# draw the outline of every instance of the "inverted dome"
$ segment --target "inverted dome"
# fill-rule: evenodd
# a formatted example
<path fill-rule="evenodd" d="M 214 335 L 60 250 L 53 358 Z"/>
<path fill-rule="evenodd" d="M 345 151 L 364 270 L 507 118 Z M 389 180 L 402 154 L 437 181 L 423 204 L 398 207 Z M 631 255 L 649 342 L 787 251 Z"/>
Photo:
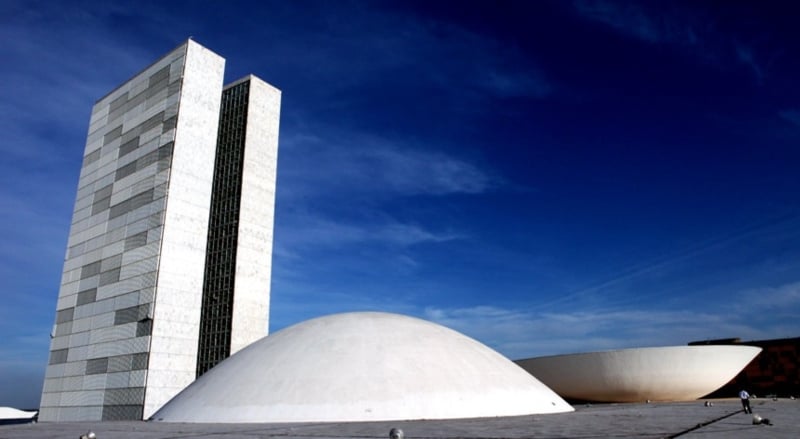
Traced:
<path fill-rule="evenodd" d="M 565 398 L 577 400 L 603 402 L 680 401 L 695 400 L 716 390 L 731 380 L 762 350 L 758 347 L 748 346 L 709 345 L 705 346 L 679 346 L 630 349 L 540 357 L 517 361 L 519 365 Z"/>
<path fill-rule="evenodd" d="M 506 358 L 477 341 L 437 324 L 414 318 L 393 314 L 368 312 L 331 315 L 306 321 L 259 340 L 220 363 L 185 389 L 152 416 L 153 420 L 173 422 L 331 422 L 489 417 L 565 412 L 574 410 L 565 401 L 532 376 Z"/>

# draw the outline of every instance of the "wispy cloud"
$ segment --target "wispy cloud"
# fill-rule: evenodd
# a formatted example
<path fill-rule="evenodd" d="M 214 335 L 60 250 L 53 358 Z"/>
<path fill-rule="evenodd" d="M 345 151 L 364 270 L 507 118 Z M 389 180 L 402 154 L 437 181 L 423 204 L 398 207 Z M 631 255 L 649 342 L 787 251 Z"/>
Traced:
<path fill-rule="evenodd" d="M 747 289 L 734 294 L 734 298 L 729 306 L 742 314 L 757 313 L 762 315 L 769 320 L 770 317 L 779 318 L 784 317 L 785 312 L 794 312 L 793 310 L 800 306 L 800 282 L 796 282 L 778 286 L 771 286 Z"/>
<path fill-rule="evenodd" d="M 752 313 L 767 312 L 766 308 L 756 305 L 747 309 L 736 310 L 726 305 L 712 311 L 682 310 L 684 311 L 631 309 L 581 309 L 553 312 L 539 312 L 484 306 L 465 308 L 427 308 L 424 312 L 424 317 L 474 337 L 513 359 L 545 355 L 637 347 L 683 345 L 691 341 L 720 338 L 739 337 L 746 340 L 761 339 L 782 330 L 789 336 L 800 329 L 796 323 L 787 325 L 785 320 L 769 324 L 762 319 L 752 319 Z M 787 287 L 783 294 L 790 296 L 793 306 L 797 305 L 797 285 Z"/>
<path fill-rule="evenodd" d="M 407 41 L 403 42 L 406 51 L 413 50 L 406 59 L 415 65 L 419 72 L 435 84 L 437 90 L 448 90 L 460 97 L 499 97 L 503 98 L 516 97 L 538 99 L 548 97 L 557 91 L 557 85 L 535 61 L 531 54 L 522 52 L 518 47 L 450 24 L 422 22 L 415 32 L 416 44 L 409 45 Z M 450 62 L 441 63 L 442 58 Z"/>
<path fill-rule="evenodd" d="M 756 58 L 755 50 L 751 47 L 740 44 L 738 44 L 734 47 L 739 61 L 748 67 L 756 78 L 759 83 L 763 82 L 765 74 L 763 68 L 759 63 Z"/>
<path fill-rule="evenodd" d="M 82 142 L 92 103 L 118 82 L 134 74 L 153 55 L 119 40 L 103 21 L 79 9 L 57 8 L 36 14 L 20 12 L 11 23 L 5 23 L 0 29 L 0 39 L 14 44 L 4 44 L 0 50 L 5 66 L 2 72 L 2 87 L 4 98 L 0 103 L 1 125 L 11 142 L 3 142 L 3 152 L 6 156 L 47 163 L 57 158 L 62 160 L 72 151 L 82 151 Z M 78 148 L 66 148 L 59 141 L 59 134 L 70 133 L 68 138 L 79 142 Z M 57 32 L 50 23 L 64 18 L 54 16 L 59 10 L 72 20 L 70 27 L 59 23 Z M 36 143 L 37 148 L 20 147 L 20 142 L 23 146 Z"/>
<path fill-rule="evenodd" d="M 334 196 L 350 198 L 367 194 L 374 196 L 407 196 L 424 195 L 437 196 L 455 194 L 480 194 L 499 184 L 501 180 L 482 167 L 469 161 L 432 148 L 424 148 L 404 139 L 389 140 L 353 131 L 326 130 L 319 128 L 314 135 L 286 136 L 282 139 L 281 154 L 280 188 L 285 191 L 280 195 L 294 198 L 319 195 L 326 197 Z"/>
<path fill-rule="evenodd" d="M 666 28 L 645 12 L 641 4 L 637 3 L 623 3 L 601 0 L 591 0 L 589 1 L 578 1 L 574 3 L 576 10 L 584 17 L 607 25 L 624 34 L 629 35 L 648 42 L 660 42 L 668 40 L 688 38 L 693 40 L 693 33 L 689 30 L 685 33 L 675 33 Z"/>
<path fill-rule="evenodd" d="M 4 207 L 0 217 L 1 238 L 6 244 L 1 252 L 3 270 L 16 270 L 19 264 L 27 264 L 28 270 L 43 271 L 39 266 L 59 268 L 45 271 L 53 273 L 60 269 L 78 177 L 88 121 L 93 102 L 115 84 L 138 70 L 152 55 L 119 40 L 104 21 L 83 9 L 49 4 L 47 8 L 33 7 L 25 2 L 9 2 L 3 6 L 12 10 L 0 27 L 0 39 L 9 43 L 0 46 L 0 57 L 5 61 L 0 73 L 0 129 L 5 134 L 0 146 L 5 165 L 0 176 L 0 202 Z M 57 288 L 59 278 L 55 277 L 49 281 Z"/>
<path fill-rule="evenodd" d="M 663 284 L 663 279 L 698 278 L 698 274 L 684 275 L 700 267 L 704 267 L 707 261 L 729 257 L 733 254 L 746 258 L 748 250 L 774 242 L 784 240 L 794 240 L 800 229 L 800 215 L 793 213 L 757 222 L 723 234 L 709 236 L 707 239 L 683 246 L 661 256 L 639 261 L 608 273 L 593 282 L 572 289 L 557 297 L 542 301 L 536 305 L 540 309 L 549 309 L 562 306 L 597 301 L 600 297 L 604 301 L 619 300 L 627 302 L 649 299 L 664 293 L 669 288 Z M 630 286 L 648 285 L 647 290 L 639 290 L 635 295 L 631 295 Z M 738 262 L 728 259 L 728 264 L 738 264 L 752 265 L 751 261 L 744 259 Z M 721 285 L 728 285 L 728 281 L 720 279 Z M 712 268 L 706 268 L 710 273 L 717 270 Z"/>
<path fill-rule="evenodd" d="M 302 19 L 296 16 L 297 10 L 281 12 L 289 22 L 302 21 L 306 24 L 302 36 L 291 33 L 293 38 L 286 38 L 287 29 L 261 27 L 258 31 L 270 45 L 270 51 L 281 68 L 297 72 L 305 84 L 321 84 L 315 89 L 327 96 L 336 96 L 327 103 L 332 106 L 340 105 L 343 99 L 359 99 L 360 91 L 378 86 L 388 89 L 403 87 L 405 82 L 420 90 L 430 90 L 436 93 L 452 111 L 469 111 L 477 100 L 514 97 L 539 99 L 551 95 L 557 88 L 533 57 L 515 45 L 459 26 L 452 22 L 439 21 L 417 15 L 409 16 L 389 8 L 358 8 L 358 11 L 317 5 L 309 11 L 303 11 Z M 325 66 L 319 69 L 308 69 L 308 66 Z"/>
<path fill-rule="evenodd" d="M 780 118 L 789 123 L 796 126 L 796 127 L 800 127 L 800 110 L 792 109 L 788 109 L 779 112 L 778 114 Z"/>
<path fill-rule="evenodd" d="M 288 284 L 300 281 L 311 273 L 321 282 L 335 282 L 343 273 L 362 272 L 362 267 L 369 267 L 368 272 L 398 274 L 423 269 L 418 252 L 432 246 L 445 246 L 453 241 L 467 239 L 468 235 L 447 222 L 446 215 L 433 213 L 440 209 L 438 204 L 453 196 L 475 196 L 494 189 L 503 183 L 491 171 L 471 161 L 436 149 L 416 146 L 413 139 L 398 138 L 392 141 L 352 130 L 319 128 L 307 131 L 315 134 L 289 135 L 282 138 L 274 248 L 274 276 L 276 288 L 292 288 Z M 393 215 L 395 205 L 415 202 L 412 200 L 427 200 L 430 205 L 426 214 L 414 215 L 407 211 L 400 216 Z M 366 295 L 377 294 L 373 291 L 361 291 Z M 325 261 L 309 266 L 310 261 Z"/>
<path fill-rule="evenodd" d="M 4 165 L 0 178 L 0 239 L 4 244 L 0 250 L 0 278 L 4 279 L 3 298 L 8 299 L 0 309 L 0 333 L 5 334 L 0 349 L 0 405 L 37 408 L 48 353 L 50 329 L 52 325 L 73 201 L 91 107 L 95 100 L 152 60 L 153 54 L 132 43 L 109 24 L 108 16 L 125 17 L 125 7 L 108 3 L 102 9 L 74 3 L 69 5 L 9 1 L 0 3 L 0 59 L 4 60 L 0 73 L 0 125 L 4 140 L 0 145 Z"/>
<path fill-rule="evenodd" d="M 740 64 L 748 68 L 757 82 L 761 84 L 767 76 L 768 54 L 760 53 L 754 44 L 745 44 L 740 41 L 740 36 L 723 29 L 713 16 L 704 11 L 704 5 L 690 4 L 684 7 L 665 7 L 661 4 L 620 0 L 576 0 L 574 4 L 576 12 L 583 18 L 603 24 L 620 34 L 653 44 L 664 44 L 671 45 L 705 62 L 727 68 Z"/>
<path fill-rule="evenodd" d="M 279 241 L 281 246 L 292 249 L 287 251 L 279 251 L 281 255 L 291 254 L 308 247 L 323 248 L 341 248 L 351 245 L 364 245 L 375 244 L 405 247 L 428 242 L 432 243 L 443 242 L 461 238 L 461 235 L 450 232 L 436 232 L 418 225 L 398 222 L 387 218 L 378 221 L 362 220 L 350 222 L 342 221 L 336 221 L 326 218 L 321 213 L 308 213 L 298 212 L 287 217 L 287 222 Z"/>
<path fill-rule="evenodd" d="M 548 96 L 555 91 L 555 85 L 550 81 L 545 79 L 543 73 L 537 69 L 534 69 L 523 72 L 510 73 L 499 71 L 492 71 L 488 72 L 481 82 L 482 86 L 489 90 L 492 90 L 497 96 L 504 97 L 534 97 L 539 98 Z"/>

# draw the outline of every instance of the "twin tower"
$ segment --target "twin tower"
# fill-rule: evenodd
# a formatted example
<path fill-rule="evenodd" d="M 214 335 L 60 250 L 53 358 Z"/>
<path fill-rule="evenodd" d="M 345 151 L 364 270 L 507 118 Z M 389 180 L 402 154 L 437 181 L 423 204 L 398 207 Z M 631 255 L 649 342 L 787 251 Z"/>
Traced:
<path fill-rule="evenodd" d="M 267 334 L 280 104 L 280 91 L 252 75 L 223 87 L 224 59 L 190 39 L 99 100 L 93 106 L 66 253 L 39 415 L 41 421 L 145 419 L 195 379 L 224 358 Z"/>

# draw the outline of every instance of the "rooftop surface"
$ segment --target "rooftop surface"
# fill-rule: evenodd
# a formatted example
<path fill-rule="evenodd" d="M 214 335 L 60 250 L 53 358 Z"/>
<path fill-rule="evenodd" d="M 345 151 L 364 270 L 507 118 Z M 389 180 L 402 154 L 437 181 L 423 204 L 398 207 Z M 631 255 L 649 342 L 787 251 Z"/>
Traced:
<path fill-rule="evenodd" d="M 751 402 L 754 413 L 770 420 L 773 425 L 752 425 L 752 416 L 742 413 L 739 401 L 734 399 L 712 400 L 712 406 L 706 407 L 703 401 L 672 403 L 575 405 L 576 411 L 571 413 L 498 418 L 424 421 L 350 423 L 256 424 L 185 424 L 126 421 L 120 422 L 43 423 L 35 424 L 0 426 L 0 438 L 68 438 L 77 439 L 91 429 L 98 439 L 196 439 L 315 438 L 388 438 L 390 428 L 402 428 L 406 438 L 433 438 L 440 439 L 463 438 L 670 438 L 680 437 L 688 439 L 709 438 L 800 438 L 800 400 L 780 399 L 756 399 Z"/>

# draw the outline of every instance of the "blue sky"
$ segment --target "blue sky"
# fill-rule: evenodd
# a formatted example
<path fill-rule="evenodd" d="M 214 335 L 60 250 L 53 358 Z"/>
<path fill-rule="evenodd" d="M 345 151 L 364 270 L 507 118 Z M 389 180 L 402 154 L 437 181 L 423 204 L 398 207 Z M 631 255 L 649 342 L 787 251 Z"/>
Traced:
<path fill-rule="evenodd" d="M 409 314 L 447 325 L 483 342 L 512 358 L 625 347 L 670 345 L 711 338 L 761 339 L 800 336 L 800 31 L 796 30 L 797 5 L 792 2 L 625 2 L 621 1 L 497 2 L 310 2 L 44 2 L 7 0 L 0 3 L 0 206 L 0 295 L 0 404 L 34 408 L 38 403 L 88 121 L 93 102 L 190 36 L 227 59 L 227 82 L 252 72 L 283 91 L 273 266 L 271 332 L 318 315 L 357 310 L 379 310 Z"/>

